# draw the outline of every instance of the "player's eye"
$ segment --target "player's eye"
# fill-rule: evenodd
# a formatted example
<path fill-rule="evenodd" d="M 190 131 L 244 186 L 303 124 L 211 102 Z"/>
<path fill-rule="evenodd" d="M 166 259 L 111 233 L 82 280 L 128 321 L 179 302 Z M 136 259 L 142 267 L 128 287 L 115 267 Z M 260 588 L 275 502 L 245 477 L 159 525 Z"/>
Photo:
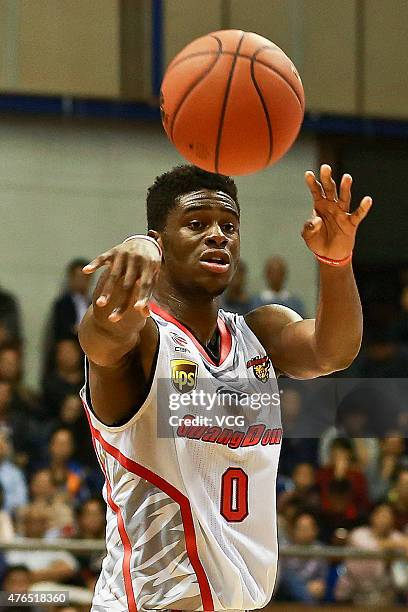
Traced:
<path fill-rule="evenodd" d="M 193 230 L 198 230 L 202 229 L 203 225 L 204 224 L 200 221 L 196 220 L 193 220 L 189 222 L 189 228 Z"/>
<path fill-rule="evenodd" d="M 234 224 L 230 222 L 228 223 L 224 223 L 222 227 L 224 232 L 230 233 L 234 232 L 236 228 Z"/>

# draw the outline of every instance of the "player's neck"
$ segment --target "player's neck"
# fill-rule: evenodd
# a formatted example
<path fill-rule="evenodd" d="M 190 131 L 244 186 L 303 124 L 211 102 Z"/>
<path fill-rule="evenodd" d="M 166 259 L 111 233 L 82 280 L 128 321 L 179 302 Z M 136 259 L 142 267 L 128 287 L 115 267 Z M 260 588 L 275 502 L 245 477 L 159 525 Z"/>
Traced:
<path fill-rule="evenodd" d="M 206 301 L 201 298 L 196 299 L 192 297 L 187 300 L 179 295 L 175 292 L 166 292 L 160 291 L 155 292 L 154 299 L 160 307 L 170 314 L 181 323 L 186 326 L 203 345 L 207 344 L 213 336 L 217 326 L 218 310 L 218 298 L 210 298 Z"/>

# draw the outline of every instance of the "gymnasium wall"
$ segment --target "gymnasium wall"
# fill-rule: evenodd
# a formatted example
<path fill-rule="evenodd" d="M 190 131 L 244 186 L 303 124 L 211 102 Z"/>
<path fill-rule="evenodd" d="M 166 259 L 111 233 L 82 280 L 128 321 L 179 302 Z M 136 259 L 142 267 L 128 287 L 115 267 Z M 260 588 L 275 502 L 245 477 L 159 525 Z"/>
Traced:
<path fill-rule="evenodd" d="M 117 123 L 109 125 L 95 122 L 75 122 L 70 120 L 10 119 L 2 117 L 0 126 L 0 283 L 17 295 L 22 304 L 27 348 L 26 368 L 29 382 L 36 385 L 39 366 L 38 360 L 44 323 L 50 304 L 61 286 L 63 270 L 68 260 L 77 256 L 92 257 L 121 240 L 128 234 L 145 231 L 144 193 L 156 175 L 180 162 L 180 158 L 164 136 L 158 124 L 128 125 Z M 242 257 L 248 262 L 252 291 L 262 287 L 262 269 L 265 258 L 272 253 L 281 253 L 288 261 L 291 268 L 289 286 L 304 295 L 310 315 L 314 312 L 316 293 L 315 263 L 300 237 L 301 228 L 310 211 L 310 201 L 303 182 L 303 171 L 316 165 L 315 141 L 301 138 L 291 152 L 275 167 L 251 177 L 238 180 L 242 209 Z"/>
<path fill-rule="evenodd" d="M 157 101 L 158 76 L 152 79 L 152 71 L 160 72 L 178 51 L 196 37 L 217 29 L 236 28 L 258 32 L 274 41 L 293 59 L 303 79 L 308 112 L 402 119 L 408 118 L 408 89 L 405 84 L 408 67 L 406 44 L 408 29 L 408 4 L 406 0 L 242 0 L 37 0 L 0 0 L 0 92 L 14 93 L 131 99 L 151 103 Z"/>

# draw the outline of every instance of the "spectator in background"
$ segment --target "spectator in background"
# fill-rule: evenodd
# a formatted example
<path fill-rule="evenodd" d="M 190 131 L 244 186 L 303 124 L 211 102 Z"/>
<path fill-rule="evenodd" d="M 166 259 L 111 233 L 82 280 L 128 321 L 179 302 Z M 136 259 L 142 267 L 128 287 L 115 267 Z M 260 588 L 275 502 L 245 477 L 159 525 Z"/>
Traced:
<path fill-rule="evenodd" d="M 287 504 L 294 501 L 299 503 L 300 507 L 313 512 L 318 512 L 320 508 L 320 497 L 319 490 L 316 484 L 315 471 L 314 467 L 307 463 L 299 463 L 294 469 L 292 475 L 292 480 L 289 489 L 281 494 L 278 499 L 277 506 L 278 512 L 284 513 Z"/>
<path fill-rule="evenodd" d="M 16 387 L 21 381 L 23 377 L 22 352 L 22 347 L 20 343 L 14 342 L 9 342 L 0 346 L 0 378 L 9 382 Z"/>
<path fill-rule="evenodd" d="M 305 309 L 303 301 L 299 297 L 294 295 L 285 288 L 285 284 L 287 276 L 287 265 L 284 259 L 279 256 L 272 256 L 266 261 L 264 273 L 267 289 L 261 292 L 259 298 L 260 304 L 279 304 L 290 308 L 305 318 Z"/>
<path fill-rule="evenodd" d="M 82 273 L 82 269 L 89 261 L 81 258 L 71 261 L 68 265 L 66 270 L 67 280 L 66 290 L 54 303 L 52 314 L 53 328 L 53 335 L 56 342 L 66 338 L 77 338 L 78 327 L 90 304 L 91 300 L 89 292 L 90 284 L 90 277 Z"/>
<path fill-rule="evenodd" d="M 405 467 L 401 468 L 396 477 L 394 486 L 392 486 L 389 492 L 388 499 L 394 511 L 395 523 L 397 529 L 407 532 L 408 522 L 408 468 Z"/>
<path fill-rule="evenodd" d="M 63 400 L 59 410 L 57 423 L 59 427 L 65 428 L 70 430 L 75 441 L 81 441 L 76 448 L 74 458 L 82 465 L 92 470 L 96 470 L 102 475 L 95 453 L 92 442 L 92 438 L 89 434 L 89 427 L 81 399 L 78 394 L 73 395 L 67 395 Z M 103 487 L 99 477 L 97 485 L 99 491 Z"/>
<path fill-rule="evenodd" d="M 23 383 L 23 355 L 22 344 L 15 342 L 9 342 L 0 347 L 0 379 L 8 381 L 12 386 L 12 408 L 22 412 L 30 413 L 35 417 L 39 417 L 41 413 L 37 397 Z"/>
<path fill-rule="evenodd" d="M 81 539 L 94 539 L 99 540 L 104 538 L 105 534 L 105 518 L 106 511 L 104 503 L 101 497 L 96 498 L 91 498 L 85 501 L 77 510 L 77 537 Z"/>
<path fill-rule="evenodd" d="M 255 308 L 260 305 L 259 301 L 249 295 L 247 291 L 247 265 L 240 259 L 234 275 L 229 285 L 222 298 L 222 308 L 226 311 L 236 313 L 240 315 L 244 315 Z"/>
<path fill-rule="evenodd" d="M 378 441 L 375 437 L 375 430 L 385 425 L 386 411 L 386 405 L 378 390 L 368 387 L 357 387 L 347 394 L 339 403 L 336 414 L 335 425 L 328 428 L 320 439 L 319 448 L 319 461 L 321 465 L 325 465 L 329 462 L 330 448 L 334 438 L 352 438 L 351 442 L 358 464 L 364 468 L 371 462 L 377 459 L 379 452 L 379 446 Z M 381 424 L 380 422 L 381 412 L 383 416 Z"/>
<path fill-rule="evenodd" d="M 20 507 L 27 503 L 27 487 L 23 472 L 9 460 L 10 452 L 10 446 L 6 434 L 0 431 L 0 484 L 4 493 L 4 508 L 7 512 L 14 513 Z"/>
<path fill-rule="evenodd" d="M 365 472 L 369 488 L 370 499 L 376 503 L 386 498 L 389 490 L 391 488 L 392 482 L 399 468 L 408 467 L 408 458 L 405 454 L 405 441 L 403 437 L 397 433 L 393 434 L 391 433 L 379 441 L 379 447 L 380 451 L 377 457 L 366 466 Z"/>
<path fill-rule="evenodd" d="M 31 574 L 29 570 L 25 564 L 21 564 L 17 565 L 12 565 L 7 567 L 3 575 L 2 584 L 1 589 L 7 594 L 11 594 L 15 598 L 16 595 L 22 595 L 28 593 L 32 583 Z M 24 604 L 18 605 L 15 601 L 12 605 L 10 604 L 3 609 L 12 609 L 16 612 L 39 612 L 44 611 L 44 607 L 40 607 Z"/>
<path fill-rule="evenodd" d="M 31 503 L 45 507 L 49 512 L 50 519 L 49 530 L 46 537 L 69 537 L 73 535 L 74 531 L 74 513 L 71 505 L 66 500 L 65 492 L 61 493 L 57 493 L 57 488 L 53 481 L 51 469 L 41 469 L 34 473 L 31 478 L 29 485 Z"/>
<path fill-rule="evenodd" d="M 75 558 L 69 553 L 65 551 L 34 550 L 16 551 L 10 551 L 6 554 L 6 558 L 8 565 L 26 565 L 29 570 L 32 583 L 43 581 L 62 582 L 67 582 L 74 576 L 78 567 Z M 19 515 L 19 533 L 22 537 L 33 538 L 44 538 L 49 528 L 50 520 L 49 511 L 42 505 L 31 504 L 21 509 Z"/>
<path fill-rule="evenodd" d="M 325 596 L 328 567 L 326 560 L 317 558 L 287 557 L 280 558 L 278 597 L 282 599 L 309 604 L 318 604 Z M 318 524 L 313 514 L 303 512 L 295 517 L 290 532 L 290 544 L 301 546 L 319 546 L 318 535 Z"/>
<path fill-rule="evenodd" d="M 80 539 L 103 540 L 105 536 L 105 507 L 101 498 L 90 498 L 78 508 L 77 515 L 77 537 Z M 78 556 L 77 560 L 80 568 L 78 576 L 78 580 L 79 584 L 93 591 L 100 572 L 102 563 L 105 553 L 101 552 L 99 552 Z"/>
<path fill-rule="evenodd" d="M 29 589 L 31 581 L 30 580 L 30 573 L 26 565 L 10 565 L 6 570 L 2 580 L 2 589 L 8 593 L 16 593 L 20 594 L 27 593 Z"/>
<path fill-rule="evenodd" d="M 334 481 L 338 481 L 347 480 L 351 486 L 351 496 L 349 505 L 346 509 L 347 516 L 356 516 L 359 510 L 363 512 L 367 511 L 369 507 L 367 484 L 365 477 L 360 468 L 354 463 L 353 450 L 352 445 L 348 439 L 338 438 L 332 441 L 330 449 L 329 461 L 326 466 L 319 468 L 316 480 L 321 492 L 322 510 L 328 510 L 330 506 L 330 499 L 329 490 L 330 484 Z"/>
<path fill-rule="evenodd" d="M 358 505 L 353 502 L 353 489 L 351 484 L 346 478 L 333 480 L 329 483 L 326 496 L 324 507 L 321 513 L 321 538 L 324 543 L 331 545 L 337 545 L 345 543 L 344 539 L 349 530 L 361 524 L 362 516 Z"/>
<path fill-rule="evenodd" d="M 285 434 L 283 438 L 279 466 L 279 474 L 290 476 L 298 463 L 309 463 L 315 466 L 317 465 L 317 461 L 318 439 L 309 437 L 309 432 L 304 430 L 304 416 L 302 413 L 302 395 L 294 386 L 294 380 L 290 381 L 283 379 L 280 385 L 281 395 L 281 403 L 282 423 Z"/>
<path fill-rule="evenodd" d="M 397 427 L 396 429 L 402 434 L 405 439 L 408 439 L 408 409 L 404 406 L 402 410 L 399 413 L 397 419 Z"/>
<path fill-rule="evenodd" d="M 73 436 L 70 430 L 65 428 L 59 428 L 51 436 L 48 447 L 48 467 L 51 473 L 53 483 L 57 491 L 68 504 L 73 505 L 85 500 L 89 496 L 89 492 L 86 482 L 86 476 L 83 467 L 73 459 L 75 448 Z"/>
<path fill-rule="evenodd" d="M 303 512 L 307 512 L 307 508 L 303 507 L 302 503 L 297 499 L 289 499 L 278 512 L 278 537 L 280 546 L 287 546 L 290 542 L 290 532 L 293 521 L 297 515 Z"/>
<path fill-rule="evenodd" d="M 369 332 L 364 349 L 352 366 L 352 372 L 356 377 L 369 378 L 406 378 L 408 375 L 408 348 L 398 343 L 391 329 L 382 329 L 378 327 Z"/>
<path fill-rule="evenodd" d="M 0 540 L 11 541 L 14 537 L 14 528 L 12 520 L 10 515 L 8 511 L 4 507 L 4 491 L 3 487 L 0 482 Z"/>
<path fill-rule="evenodd" d="M 33 456 L 37 446 L 37 429 L 32 419 L 28 416 L 26 412 L 12 407 L 12 387 L 9 381 L 0 380 L 0 430 L 6 434 L 12 447 L 13 458 L 17 465 L 24 468 L 28 463 L 29 457 Z"/>
<path fill-rule="evenodd" d="M 82 273 L 82 269 L 89 261 L 82 258 L 71 260 L 66 269 L 66 281 L 64 290 L 62 294 L 53 304 L 45 332 L 45 359 L 43 371 L 43 379 L 55 369 L 55 352 L 57 343 L 61 340 L 68 339 L 77 339 L 78 326 L 86 311 L 91 302 L 90 293 L 90 277 Z"/>
<path fill-rule="evenodd" d="M 56 348 L 56 362 L 54 372 L 48 376 L 44 382 L 43 389 L 43 402 L 48 415 L 55 418 L 58 416 L 60 407 L 64 399 L 69 395 L 73 395 L 78 394 L 84 382 L 83 355 L 78 342 L 76 339 L 63 339 L 58 342 Z"/>
<path fill-rule="evenodd" d="M 6 342 L 20 341 L 22 338 L 22 332 L 20 312 L 19 306 L 16 298 L 0 286 L 0 345 Z"/>
<path fill-rule="evenodd" d="M 403 344 L 408 346 L 408 285 L 405 285 L 402 289 L 400 301 L 401 313 L 399 318 L 395 325 L 393 330 L 393 334 L 397 341 Z"/>
<path fill-rule="evenodd" d="M 350 601 L 356 604 L 371 605 L 388 605 L 395 603 L 396 593 L 389 564 L 385 561 L 379 560 L 368 560 L 350 559 L 345 562 L 345 572 L 336 585 L 336 600 L 341 601 Z M 348 542 L 350 546 L 370 551 L 405 550 L 407 546 L 406 538 L 394 528 L 394 515 L 391 505 L 382 503 L 373 509 L 369 518 L 369 525 L 362 526 L 355 529 L 349 535 Z"/>

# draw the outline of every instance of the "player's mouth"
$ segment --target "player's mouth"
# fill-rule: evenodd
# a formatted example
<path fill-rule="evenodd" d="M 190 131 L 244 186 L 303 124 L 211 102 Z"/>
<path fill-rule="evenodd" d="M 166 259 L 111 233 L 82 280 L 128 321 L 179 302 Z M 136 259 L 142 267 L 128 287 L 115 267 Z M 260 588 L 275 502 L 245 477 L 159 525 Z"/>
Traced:
<path fill-rule="evenodd" d="M 225 251 L 221 250 L 208 250 L 203 253 L 200 258 L 200 266 L 206 270 L 210 272 L 216 273 L 220 274 L 228 272 L 230 267 L 230 258 L 229 254 Z"/>

